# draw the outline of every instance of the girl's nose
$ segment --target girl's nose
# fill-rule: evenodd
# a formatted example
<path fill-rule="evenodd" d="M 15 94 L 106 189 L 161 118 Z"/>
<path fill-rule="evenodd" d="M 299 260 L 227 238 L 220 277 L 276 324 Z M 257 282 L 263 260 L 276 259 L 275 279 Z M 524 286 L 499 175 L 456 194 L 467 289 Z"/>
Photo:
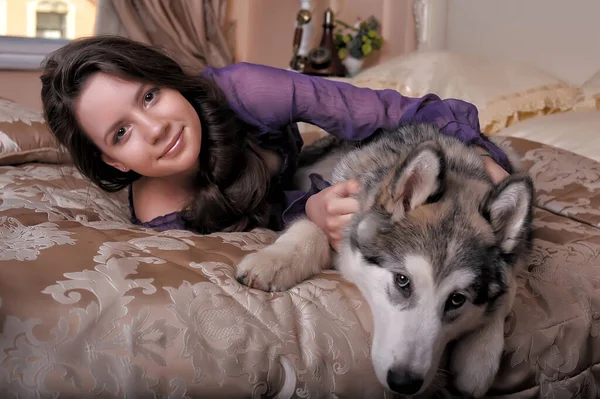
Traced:
<path fill-rule="evenodd" d="M 150 116 L 151 115 L 146 115 L 144 119 L 145 131 L 148 142 L 152 143 L 152 144 L 160 140 L 164 136 L 168 129 L 168 123 L 164 119 Z"/>

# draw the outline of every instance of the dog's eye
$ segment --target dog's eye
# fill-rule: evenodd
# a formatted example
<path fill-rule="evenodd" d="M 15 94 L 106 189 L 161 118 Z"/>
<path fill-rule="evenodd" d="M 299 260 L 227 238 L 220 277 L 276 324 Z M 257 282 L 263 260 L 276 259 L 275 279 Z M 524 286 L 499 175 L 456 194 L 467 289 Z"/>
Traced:
<path fill-rule="evenodd" d="M 465 295 L 456 292 L 451 294 L 446 302 L 445 307 L 445 311 L 454 310 L 459 308 L 465 303 L 466 299 Z"/>
<path fill-rule="evenodd" d="M 406 276 L 402 274 L 396 274 L 395 277 L 395 282 L 398 287 L 404 289 L 404 290 L 408 290 L 410 286 L 410 279 Z"/>

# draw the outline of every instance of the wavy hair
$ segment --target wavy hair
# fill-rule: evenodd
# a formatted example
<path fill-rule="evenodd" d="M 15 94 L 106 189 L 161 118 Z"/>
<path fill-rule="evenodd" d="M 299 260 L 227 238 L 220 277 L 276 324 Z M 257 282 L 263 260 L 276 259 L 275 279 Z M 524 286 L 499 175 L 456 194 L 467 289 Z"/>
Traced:
<path fill-rule="evenodd" d="M 146 83 L 177 90 L 190 102 L 198 114 L 202 130 L 202 144 L 199 156 L 199 169 L 195 181 L 193 198 L 184 208 L 181 215 L 186 228 L 203 234 L 221 231 L 244 231 L 257 227 L 266 227 L 269 222 L 270 174 L 264 161 L 257 151 L 257 144 L 249 133 L 250 127 L 243 123 L 230 108 L 222 91 L 210 80 L 201 76 L 188 76 L 179 64 L 171 57 L 155 47 L 117 36 L 97 36 L 75 40 L 53 52 L 43 61 L 42 86 L 41 94 L 44 116 L 53 135 L 66 148 L 79 171 L 98 187 L 109 192 L 115 192 L 127 187 L 141 176 L 134 171 L 122 172 L 102 161 L 100 150 L 89 138 L 75 117 L 74 105 L 89 77 L 96 73 L 102 73 L 131 81 Z"/>

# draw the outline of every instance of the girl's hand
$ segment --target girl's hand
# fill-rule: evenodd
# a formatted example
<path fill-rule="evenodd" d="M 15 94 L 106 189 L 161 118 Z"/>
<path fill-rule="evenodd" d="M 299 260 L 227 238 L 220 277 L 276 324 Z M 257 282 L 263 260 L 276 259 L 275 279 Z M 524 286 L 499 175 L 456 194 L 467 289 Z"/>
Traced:
<path fill-rule="evenodd" d="M 356 180 L 348 180 L 331 186 L 312 196 L 308 199 L 305 208 L 307 217 L 327 234 L 330 244 L 335 251 L 338 251 L 339 244 L 343 236 L 343 231 L 350 221 L 353 214 L 359 210 L 359 202 L 350 196 L 359 192 L 360 188 L 360 183 Z"/>
<path fill-rule="evenodd" d="M 488 174 L 491 178 L 494 184 L 498 184 L 510 175 L 505 171 L 500 165 L 496 163 L 486 150 L 480 147 L 476 146 L 475 149 L 478 153 L 482 154 L 484 165 Z"/>

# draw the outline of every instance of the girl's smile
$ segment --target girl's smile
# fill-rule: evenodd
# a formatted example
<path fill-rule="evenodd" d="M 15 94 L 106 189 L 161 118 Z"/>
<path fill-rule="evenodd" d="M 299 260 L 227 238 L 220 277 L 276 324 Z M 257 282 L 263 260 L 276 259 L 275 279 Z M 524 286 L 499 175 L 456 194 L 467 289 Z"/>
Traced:
<path fill-rule="evenodd" d="M 178 133 L 175 136 L 169 143 L 164 151 L 159 158 L 167 158 L 177 156 L 181 151 L 185 144 L 182 142 L 184 141 L 183 134 L 183 130 Z"/>

